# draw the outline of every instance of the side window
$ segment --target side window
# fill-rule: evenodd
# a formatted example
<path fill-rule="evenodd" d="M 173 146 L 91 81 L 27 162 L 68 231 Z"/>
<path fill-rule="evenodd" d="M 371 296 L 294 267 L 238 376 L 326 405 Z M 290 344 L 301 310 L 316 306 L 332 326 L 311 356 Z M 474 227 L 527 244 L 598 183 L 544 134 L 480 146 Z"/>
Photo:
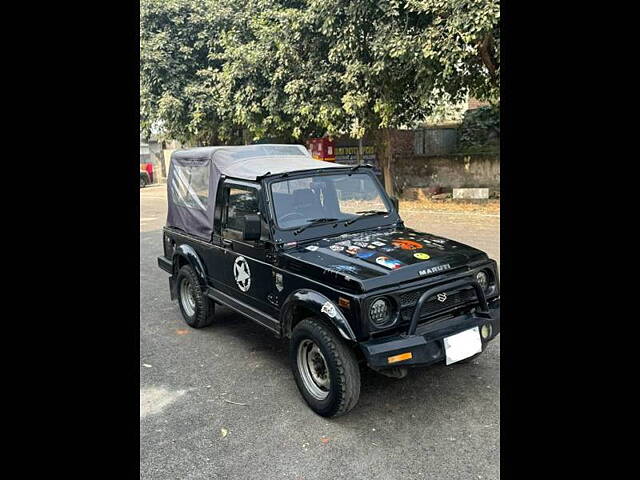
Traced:
<path fill-rule="evenodd" d="M 223 222 L 224 228 L 241 232 L 243 223 L 243 217 L 248 214 L 255 214 L 259 213 L 259 207 L 257 190 L 249 187 L 225 187 L 225 198 L 227 199 Z"/>
<path fill-rule="evenodd" d="M 170 187 L 170 191 L 173 203 L 185 207 L 198 209 L 206 211 L 208 206 L 209 168 L 201 166 L 183 166 L 175 165 L 173 178 Z"/>

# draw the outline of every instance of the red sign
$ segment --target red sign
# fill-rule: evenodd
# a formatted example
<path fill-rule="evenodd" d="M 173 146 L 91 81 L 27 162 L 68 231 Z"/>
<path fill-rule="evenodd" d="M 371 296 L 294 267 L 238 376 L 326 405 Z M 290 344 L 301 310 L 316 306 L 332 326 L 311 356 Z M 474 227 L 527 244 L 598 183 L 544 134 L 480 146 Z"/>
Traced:
<path fill-rule="evenodd" d="M 313 138 L 309 140 L 308 144 L 313 158 L 319 160 L 329 161 L 333 162 L 336 160 L 335 153 L 335 145 L 332 139 L 324 137 L 320 138 Z"/>

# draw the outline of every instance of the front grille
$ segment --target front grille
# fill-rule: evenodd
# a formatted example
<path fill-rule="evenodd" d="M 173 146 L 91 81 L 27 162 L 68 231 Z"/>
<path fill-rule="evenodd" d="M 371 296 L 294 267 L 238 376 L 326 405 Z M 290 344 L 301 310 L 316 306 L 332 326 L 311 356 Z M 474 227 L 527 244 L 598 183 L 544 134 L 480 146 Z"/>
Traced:
<path fill-rule="evenodd" d="M 432 315 L 441 311 L 445 311 L 460 305 L 463 305 L 476 300 L 475 292 L 473 288 L 466 288 L 468 289 L 459 290 L 455 292 L 447 292 L 447 298 L 444 302 L 440 302 L 435 295 L 423 304 L 420 316 L 422 318 Z M 408 292 L 401 294 L 400 298 L 401 306 L 401 313 L 404 321 L 409 321 L 411 318 L 415 309 L 415 306 L 420 297 L 426 290 L 415 290 L 417 291 Z"/>

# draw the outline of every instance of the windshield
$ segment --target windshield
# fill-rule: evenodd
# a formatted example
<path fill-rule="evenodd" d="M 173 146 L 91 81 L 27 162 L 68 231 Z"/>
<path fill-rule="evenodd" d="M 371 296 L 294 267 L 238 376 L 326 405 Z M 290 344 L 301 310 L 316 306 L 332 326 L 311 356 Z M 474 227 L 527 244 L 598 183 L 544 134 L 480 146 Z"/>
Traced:
<path fill-rule="evenodd" d="M 337 221 L 350 220 L 372 212 L 379 212 L 388 213 L 389 209 L 386 198 L 377 183 L 370 174 L 363 173 L 352 173 L 354 174 L 323 175 L 279 181 L 272 183 L 271 188 L 277 225 L 282 229 L 291 229 L 311 224 L 319 219 Z"/>

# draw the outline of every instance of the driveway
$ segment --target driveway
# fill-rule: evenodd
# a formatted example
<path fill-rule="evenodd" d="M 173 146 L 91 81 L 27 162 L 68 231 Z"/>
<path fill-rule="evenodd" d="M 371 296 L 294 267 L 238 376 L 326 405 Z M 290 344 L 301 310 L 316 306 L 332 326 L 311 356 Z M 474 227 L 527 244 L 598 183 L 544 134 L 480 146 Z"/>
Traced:
<path fill-rule="evenodd" d="M 156 257 L 162 254 L 161 230 L 166 218 L 166 186 L 151 186 L 140 190 L 140 479 L 392 479 L 499 479 L 500 415 L 500 336 L 490 345 L 483 355 L 470 364 L 441 365 L 412 370 L 404 380 L 390 379 L 364 368 L 360 401 L 348 415 L 331 420 L 315 415 L 306 405 L 297 390 L 287 361 L 287 341 L 275 339 L 268 331 L 224 307 L 216 308 L 216 323 L 208 328 L 193 331 L 183 322 L 177 304 L 169 300 L 168 275 L 157 267 Z M 477 246 L 499 262 L 499 217 L 460 213 L 405 211 L 400 211 L 408 226 Z"/>

